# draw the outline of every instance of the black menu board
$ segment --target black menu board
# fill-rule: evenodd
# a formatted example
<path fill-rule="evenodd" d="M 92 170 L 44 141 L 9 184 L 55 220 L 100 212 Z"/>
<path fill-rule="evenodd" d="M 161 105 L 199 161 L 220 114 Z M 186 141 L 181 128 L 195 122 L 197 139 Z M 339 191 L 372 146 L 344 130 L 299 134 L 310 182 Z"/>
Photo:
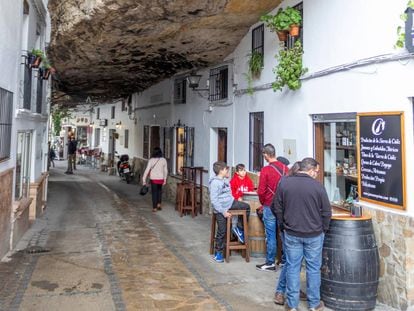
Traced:
<path fill-rule="evenodd" d="M 380 113 L 361 113 L 357 115 L 358 149 L 359 181 L 358 179 L 359 193 L 361 200 L 371 201 L 382 205 L 396 208 L 405 209 L 405 164 L 404 160 L 405 154 L 404 147 L 403 112 L 398 112 Z"/>

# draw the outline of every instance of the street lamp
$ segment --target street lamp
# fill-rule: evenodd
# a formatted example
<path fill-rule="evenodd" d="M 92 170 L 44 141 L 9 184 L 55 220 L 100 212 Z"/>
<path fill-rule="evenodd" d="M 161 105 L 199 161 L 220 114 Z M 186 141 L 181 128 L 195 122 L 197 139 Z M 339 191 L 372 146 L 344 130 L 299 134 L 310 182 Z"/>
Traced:
<path fill-rule="evenodd" d="M 207 87 L 207 88 L 198 88 L 200 80 L 202 76 L 197 74 L 192 73 L 186 77 L 189 87 L 194 91 L 207 91 L 211 90 Z M 208 79 L 207 81 L 207 85 L 208 87 Z"/>

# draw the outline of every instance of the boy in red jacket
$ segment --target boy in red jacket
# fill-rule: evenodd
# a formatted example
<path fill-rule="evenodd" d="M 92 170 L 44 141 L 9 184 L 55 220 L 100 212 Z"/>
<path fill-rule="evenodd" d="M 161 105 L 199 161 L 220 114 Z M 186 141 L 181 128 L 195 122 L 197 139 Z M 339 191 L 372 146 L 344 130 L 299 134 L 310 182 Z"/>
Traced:
<path fill-rule="evenodd" d="M 247 176 L 244 164 L 237 164 L 236 167 L 236 171 L 233 177 L 230 182 L 232 194 L 235 200 L 241 201 L 242 200 L 243 192 L 249 192 L 254 190 L 254 186 L 252 180 Z"/>

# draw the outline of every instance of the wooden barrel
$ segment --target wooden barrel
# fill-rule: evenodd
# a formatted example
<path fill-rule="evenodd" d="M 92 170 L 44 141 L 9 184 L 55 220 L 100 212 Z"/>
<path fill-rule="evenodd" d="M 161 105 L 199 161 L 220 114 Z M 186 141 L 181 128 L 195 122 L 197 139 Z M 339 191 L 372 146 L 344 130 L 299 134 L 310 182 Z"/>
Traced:
<path fill-rule="evenodd" d="M 329 229 L 325 236 L 323 251 L 321 278 L 321 297 L 327 307 L 337 310 L 373 310 L 376 304 L 377 292 L 379 277 L 379 256 L 371 219 L 364 217 L 360 218 L 342 217 L 343 218 L 332 219 Z"/>
<path fill-rule="evenodd" d="M 249 239 L 248 237 L 249 242 L 250 256 L 253 257 L 263 258 L 266 257 L 266 248 L 264 227 L 262 221 L 258 217 L 257 212 L 256 214 L 256 209 L 261 206 L 256 193 L 248 192 L 243 195 L 243 201 L 249 204 L 250 208 L 250 215 L 248 225 L 249 231 L 248 229 Z"/>

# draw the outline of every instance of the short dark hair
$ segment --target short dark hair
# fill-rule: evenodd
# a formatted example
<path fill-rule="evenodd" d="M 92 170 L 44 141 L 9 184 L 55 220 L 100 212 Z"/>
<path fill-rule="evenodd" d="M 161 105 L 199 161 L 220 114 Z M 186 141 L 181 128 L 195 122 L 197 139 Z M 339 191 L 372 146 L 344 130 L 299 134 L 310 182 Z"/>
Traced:
<path fill-rule="evenodd" d="M 302 161 L 301 160 L 299 165 L 300 169 L 298 170 L 302 171 L 307 172 L 311 170 L 312 169 L 316 169 L 319 164 L 316 160 L 310 157 L 306 157 L 308 158 L 304 158 Z"/>
<path fill-rule="evenodd" d="M 153 150 L 151 157 L 154 158 L 161 158 L 163 155 L 162 151 L 160 147 L 155 147 Z"/>
<path fill-rule="evenodd" d="M 213 170 L 216 175 L 218 175 L 220 171 L 226 168 L 227 166 L 226 162 L 220 161 L 216 161 L 213 165 Z"/>
<path fill-rule="evenodd" d="M 239 164 L 237 164 L 235 168 L 236 170 L 236 172 L 241 171 L 245 169 L 245 165 L 241 163 Z"/>
<path fill-rule="evenodd" d="M 280 157 L 277 157 L 277 161 L 278 161 L 287 166 L 290 164 L 290 161 L 286 158 L 282 156 L 278 156 Z"/>
<path fill-rule="evenodd" d="M 262 153 L 267 155 L 271 157 L 275 157 L 276 151 L 275 152 L 275 147 L 271 144 L 269 143 L 265 145 L 264 146 L 262 150 Z"/>
<path fill-rule="evenodd" d="M 296 174 L 300 169 L 300 163 L 302 162 L 298 161 L 296 162 L 295 162 L 289 170 L 287 175 L 290 176 L 292 176 Z"/>

